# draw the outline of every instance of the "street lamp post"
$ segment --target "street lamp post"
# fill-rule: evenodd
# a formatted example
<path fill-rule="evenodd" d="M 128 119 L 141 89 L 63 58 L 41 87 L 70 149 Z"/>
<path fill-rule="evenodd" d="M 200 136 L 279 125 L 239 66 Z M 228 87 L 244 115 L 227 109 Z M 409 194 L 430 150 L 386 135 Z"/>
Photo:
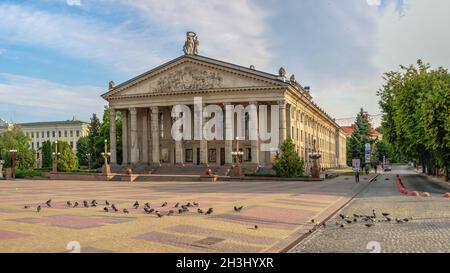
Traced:
<path fill-rule="evenodd" d="M 91 168 L 91 153 L 87 153 L 86 155 L 88 159 L 88 167 L 90 171 Z"/>
<path fill-rule="evenodd" d="M 232 154 L 236 159 L 236 164 L 233 169 L 233 176 L 237 176 L 238 177 L 242 176 L 242 169 L 240 163 L 240 158 L 243 154 L 243 152 L 239 150 L 239 137 L 236 137 L 236 151 L 233 151 Z"/>
<path fill-rule="evenodd" d="M 102 172 L 106 174 L 110 173 L 111 172 L 110 167 L 108 163 L 108 156 L 112 155 L 110 154 L 112 153 L 108 152 L 108 146 L 107 144 L 108 142 L 106 138 L 104 141 L 104 152 L 101 153 L 101 154 L 104 158 L 104 165 L 102 167 Z"/>
<path fill-rule="evenodd" d="M 10 156 L 12 161 L 11 172 L 12 170 L 11 176 L 14 180 L 15 176 L 16 159 L 17 155 L 17 150 L 13 149 L 14 150 L 9 150 Z"/>
<path fill-rule="evenodd" d="M 312 178 L 320 178 L 320 172 L 318 164 L 318 160 L 321 158 L 321 154 L 320 153 L 316 151 L 316 141 L 314 138 L 313 143 L 313 152 L 310 152 L 308 156 L 309 156 L 309 158 L 313 160 L 313 164 L 312 168 L 311 173 Z"/>
<path fill-rule="evenodd" d="M 60 153 L 59 151 L 58 153 L 58 141 L 55 141 L 54 144 L 55 148 L 53 153 L 52 153 L 54 157 L 54 160 L 52 166 L 52 172 L 55 172 L 55 174 L 58 170 L 57 166 L 58 160 Z"/>
<path fill-rule="evenodd" d="M 0 160 L 0 179 L 4 178 L 3 177 L 3 166 L 5 162 L 4 160 Z"/>

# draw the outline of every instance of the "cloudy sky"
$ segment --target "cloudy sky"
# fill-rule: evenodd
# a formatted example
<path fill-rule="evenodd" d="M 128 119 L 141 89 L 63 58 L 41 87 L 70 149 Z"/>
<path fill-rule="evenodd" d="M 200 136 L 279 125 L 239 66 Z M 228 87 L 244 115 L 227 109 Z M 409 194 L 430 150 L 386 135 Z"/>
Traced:
<path fill-rule="evenodd" d="M 259 69 L 276 74 L 280 66 L 284 66 L 289 74 L 295 74 L 298 81 L 310 87 L 315 101 L 335 118 L 353 117 L 361 106 L 373 114 L 379 114 L 376 93 L 382 83 L 382 72 L 397 69 L 399 64 L 412 64 L 420 57 L 434 67 L 441 66 L 450 67 L 450 0 L 232 0 L 228 1 L 218 0 L 65 0 L 15 1 L 1 0 L 0 5 L 0 118 L 15 122 L 26 122 L 70 119 L 74 116 L 87 121 L 93 112 L 100 113 L 105 103 L 99 96 L 104 92 L 110 79 L 119 83 L 181 55 L 186 30 L 194 30 L 201 40 L 200 54 L 206 56 L 246 66 L 253 64 Z"/>

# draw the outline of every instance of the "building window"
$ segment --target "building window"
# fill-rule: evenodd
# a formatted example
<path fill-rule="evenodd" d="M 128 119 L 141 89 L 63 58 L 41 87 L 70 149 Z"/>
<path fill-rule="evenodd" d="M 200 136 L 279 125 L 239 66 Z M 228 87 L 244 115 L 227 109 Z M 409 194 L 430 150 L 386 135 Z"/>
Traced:
<path fill-rule="evenodd" d="M 52 131 L 52 137 L 55 138 L 55 131 Z"/>
<path fill-rule="evenodd" d="M 31 138 L 34 138 L 34 132 L 31 132 Z"/>
<path fill-rule="evenodd" d="M 44 131 L 41 132 L 41 137 L 44 138 L 45 136 Z"/>
<path fill-rule="evenodd" d="M 76 132 L 76 137 L 79 137 L 80 135 L 80 131 L 78 129 Z"/>
<path fill-rule="evenodd" d="M 185 152 L 185 162 L 193 162 L 193 150 L 191 149 L 186 149 Z"/>
<path fill-rule="evenodd" d="M 32 141 L 31 146 L 34 151 L 34 142 L 33 143 Z"/>
<path fill-rule="evenodd" d="M 26 132 L 26 136 L 29 137 L 29 132 Z"/>
<path fill-rule="evenodd" d="M 41 148 L 40 147 L 40 143 L 38 141 L 37 143 L 37 149 Z"/>
<path fill-rule="evenodd" d="M 65 130 L 64 133 L 64 137 L 68 138 L 67 137 L 67 130 Z"/>
<path fill-rule="evenodd" d="M 58 131 L 58 137 L 61 137 L 61 131 Z"/>
<path fill-rule="evenodd" d="M 216 157 L 216 149 L 208 149 L 208 161 L 212 163 L 216 163 L 217 158 Z"/>
<path fill-rule="evenodd" d="M 71 129 L 70 134 L 71 139 L 73 136 L 73 131 Z"/>
<path fill-rule="evenodd" d="M 76 148 L 74 146 L 74 142 L 72 141 L 70 141 L 70 145 L 72 148 L 72 149 Z"/>
<path fill-rule="evenodd" d="M 249 162 L 252 161 L 251 153 L 252 154 L 251 148 L 246 148 L 244 156 L 245 156 L 245 161 Z"/>

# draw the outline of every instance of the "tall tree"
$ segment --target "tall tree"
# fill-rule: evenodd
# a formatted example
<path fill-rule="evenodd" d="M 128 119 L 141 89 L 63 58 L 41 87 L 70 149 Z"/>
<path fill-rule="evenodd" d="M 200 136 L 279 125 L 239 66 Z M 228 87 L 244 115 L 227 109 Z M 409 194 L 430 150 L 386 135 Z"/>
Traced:
<path fill-rule="evenodd" d="M 77 154 L 76 154 L 80 165 L 83 166 L 87 166 L 90 164 L 89 160 L 91 150 L 89 144 L 89 138 L 86 136 L 82 137 L 80 137 L 77 142 Z"/>
<path fill-rule="evenodd" d="M 351 135 L 347 140 L 347 163 L 350 167 L 352 163 L 352 159 L 360 159 L 361 163 L 363 163 L 365 158 L 364 151 L 365 153 L 365 147 L 366 143 L 373 143 L 373 140 L 371 138 L 371 126 L 369 118 L 368 113 L 361 108 L 359 113 L 357 115 L 356 120 L 353 126 L 353 131 Z"/>
<path fill-rule="evenodd" d="M 50 168 L 52 167 L 53 159 L 53 147 L 52 143 L 48 140 L 42 143 L 41 153 L 42 155 L 42 167 L 45 168 Z"/>
<path fill-rule="evenodd" d="M 79 167 L 78 160 L 70 145 L 66 142 L 62 141 L 58 141 L 58 151 L 60 154 L 58 158 L 57 167 L 58 165 L 58 170 L 66 172 L 73 171 L 77 169 Z"/>
<path fill-rule="evenodd" d="M 34 156 L 34 152 L 31 148 L 29 143 L 30 139 L 26 136 L 18 126 L 14 126 L 12 129 L 0 135 L 0 159 L 6 160 L 6 165 L 10 167 L 11 163 L 9 152 L 11 150 L 17 150 L 16 161 L 16 166 L 21 169 L 28 169 L 33 167 L 35 160 Z"/>
<path fill-rule="evenodd" d="M 296 151 L 295 146 L 291 138 L 287 138 L 282 144 L 280 148 L 280 153 L 278 154 L 273 167 L 278 176 L 285 177 L 293 177 L 302 176 L 304 173 L 304 163 Z"/>

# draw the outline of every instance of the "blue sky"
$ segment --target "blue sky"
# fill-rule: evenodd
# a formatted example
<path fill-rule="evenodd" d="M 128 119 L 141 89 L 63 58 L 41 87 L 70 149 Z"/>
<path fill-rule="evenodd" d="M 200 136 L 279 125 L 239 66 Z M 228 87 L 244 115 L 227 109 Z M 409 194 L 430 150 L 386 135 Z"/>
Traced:
<path fill-rule="evenodd" d="M 180 55 L 186 31 L 194 30 L 201 40 L 200 54 L 206 56 L 246 66 L 253 64 L 259 69 L 274 73 L 282 66 L 302 84 L 310 86 L 314 100 L 335 118 L 352 117 L 362 106 L 372 114 L 379 113 L 376 94 L 382 83 L 382 73 L 397 68 L 399 64 L 410 64 L 420 57 L 434 66 L 450 67 L 450 16 L 450 1 L 434 0 L 256 0 L 231 1 L 163 0 L 61 0 L 15 1 L 2 0 L 0 4 L 0 117 L 12 122 L 23 122 L 70 119 L 74 116 L 87 121 L 93 112 L 100 114 L 105 103 L 100 97 L 110 80 L 119 83 Z"/>

